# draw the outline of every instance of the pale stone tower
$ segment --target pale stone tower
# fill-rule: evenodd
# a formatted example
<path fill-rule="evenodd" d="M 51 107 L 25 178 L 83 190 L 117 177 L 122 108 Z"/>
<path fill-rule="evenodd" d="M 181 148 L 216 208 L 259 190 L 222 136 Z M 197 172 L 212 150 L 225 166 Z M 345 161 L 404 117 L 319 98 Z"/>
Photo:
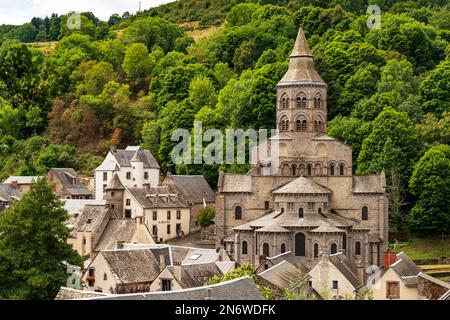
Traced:
<path fill-rule="evenodd" d="M 321 133 L 326 132 L 327 112 L 327 86 L 315 69 L 314 65 L 313 56 L 308 46 L 303 29 L 300 27 L 293 50 L 290 56 L 290 61 L 288 70 L 277 86 L 277 129 L 281 132 L 298 132 L 305 136 L 309 136 Z"/>

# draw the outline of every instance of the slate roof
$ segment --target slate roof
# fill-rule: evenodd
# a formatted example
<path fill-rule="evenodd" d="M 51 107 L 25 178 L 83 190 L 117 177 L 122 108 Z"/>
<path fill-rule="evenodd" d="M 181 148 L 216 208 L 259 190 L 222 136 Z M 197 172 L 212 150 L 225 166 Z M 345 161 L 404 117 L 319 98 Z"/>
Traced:
<path fill-rule="evenodd" d="M 77 232 L 91 232 L 100 235 L 105 227 L 107 223 L 111 218 L 111 213 L 110 209 L 102 205 L 85 205 L 82 211 L 82 214 L 69 223 L 68 227 L 72 229 L 71 234 L 74 238 Z M 94 247 L 96 243 L 94 241 L 93 245 Z"/>
<path fill-rule="evenodd" d="M 100 239 L 95 248 L 95 251 L 108 250 L 117 249 L 117 242 L 131 242 L 136 231 L 137 227 L 135 219 L 111 219 L 104 230 L 102 235 Z M 143 224 L 144 228 L 146 226 Z"/>
<path fill-rule="evenodd" d="M 290 61 L 288 70 L 281 80 L 279 84 L 288 84 L 294 82 L 310 82 L 319 83 L 325 85 L 324 81 L 322 79 L 315 69 L 314 65 L 313 56 L 308 46 L 304 32 L 302 28 L 299 28 L 298 34 L 295 42 L 293 50 L 290 56 Z"/>
<path fill-rule="evenodd" d="M 449 293 L 450 291 L 450 283 L 448 282 L 443 281 L 431 276 L 426 274 L 422 272 L 421 271 L 418 275 L 418 277 L 422 278 L 434 283 L 436 285 L 442 288 L 447 290 L 446 293 Z M 443 297 L 445 295 L 444 293 Z"/>
<path fill-rule="evenodd" d="M 14 181 L 15 181 L 19 184 L 31 184 L 36 181 L 41 177 L 39 176 L 10 176 L 3 182 L 6 183 L 11 183 Z"/>
<path fill-rule="evenodd" d="M 130 167 L 132 166 L 130 161 L 134 160 L 136 161 L 140 161 L 144 163 L 144 168 L 155 168 L 159 169 L 160 167 L 156 160 L 152 154 L 149 150 L 144 150 L 139 147 L 128 147 L 127 149 L 121 150 L 111 151 L 117 162 L 120 167 Z"/>
<path fill-rule="evenodd" d="M 88 298 L 99 297 L 107 296 L 108 294 L 98 292 L 83 290 L 79 290 L 71 288 L 63 287 L 61 287 L 56 296 L 53 300 L 76 300 L 84 298 Z"/>
<path fill-rule="evenodd" d="M 81 214 L 83 210 L 83 208 L 87 205 L 92 205 L 105 206 L 106 202 L 106 200 L 100 199 L 64 199 L 60 200 L 64 203 L 64 209 L 68 210 L 69 215 Z"/>
<path fill-rule="evenodd" d="M 87 298 L 90 300 L 204 300 L 208 299 L 213 300 L 264 300 L 264 298 L 254 282 L 248 276 L 212 285 L 194 288 L 172 291 L 165 291 L 145 293 L 113 295 L 103 297 Z"/>
<path fill-rule="evenodd" d="M 123 190 L 125 189 L 123 184 L 122 183 L 119 176 L 115 173 L 114 172 L 113 176 L 108 183 L 106 190 Z"/>
<path fill-rule="evenodd" d="M 282 289 L 288 288 L 299 281 L 309 276 L 301 269 L 292 264 L 285 260 L 284 260 L 262 272 L 258 274 L 258 276 L 279 288 Z"/>
<path fill-rule="evenodd" d="M 302 176 L 278 188 L 271 193 L 276 194 L 328 194 L 332 192 L 330 190 L 314 182 L 305 177 Z"/>
<path fill-rule="evenodd" d="M 279 262 L 285 261 L 289 262 L 289 263 L 298 267 L 302 269 L 301 270 L 305 272 L 309 272 L 308 268 L 297 260 L 295 256 L 293 255 L 292 251 L 287 251 L 287 252 L 272 257 L 268 257 L 265 259 L 269 261 L 274 265 L 281 263 Z"/>
<path fill-rule="evenodd" d="M 292 228 L 297 228 L 299 227 L 311 229 L 315 232 L 341 232 L 340 228 L 349 228 L 357 223 L 333 213 L 306 213 L 302 219 L 299 219 L 297 215 L 288 212 L 282 213 L 278 211 L 275 211 L 260 218 L 233 228 L 234 230 L 249 231 L 257 229 L 258 232 L 260 230 L 268 232 L 273 232 L 270 230 L 276 230 L 274 232 L 286 230 L 286 232 L 291 232 Z"/>
<path fill-rule="evenodd" d="M 421 270 L 405 253 L 401 252 L 397 255 L 397 261 L 389 267 L 394 270 L 405 283 L 406 286 L 412 287 L 416 287 L 418 282 L 417 276 L 421 273 Z"/>
<path fill-rule="evenodd" d="M 164 255 L 166 267 L 171 264 L 169 252 L 168 248 L 159 248 L 157 249 L 147 249 L 125 250 L 120 249 L 116 250 L 106 250 L 100 252 L 108 264 L 111 271 L 115 276 L 118 283 L 125 284 L 147 282 L 151 282 L 160 274 L 160 252 Z"/>
<path fill-rule="evenodd" d="M 221 275 L 223 274 L 219 267 L 214 263 L 206 263 L 208 264 L 189 265 L 185 265 L 181 267 L 181 278 L 179 282 L 182 288 L 191 288 L 203 286 L 207 280 L 211 278 L 216 275 Z"/>
<path fill-rule="evenodd" d="M 204 177 L 201 175 L 171 175 L 169 174 L 166 179 L 168 181 L 164 181 L 162 185 L 170 184 L 173 183 L 178 191 L 182 194 L 183 198 L 190 203 L 197 204 L 202 204 L 204 198 L 207 203 L 215 202 L 215 194 Z"/>
<path fill-rule="evenodd" d="M 11 184 L 7 183 L 0 183 L 0 202 L 3 202 L 12 203 L 13 200 L 19 200 L 21 199 L 21 195 L 19 191 L 12 186 Z"/>
<path fill-rule="evenodd" d="M 344 276 L 352 285 L 355 288 L 359 287 L 362 284 L 357 275 L 357 268 L 355 264 L 355 263 L 348 259 L 346 255 L 341 252 L 328 256 L 330 261 Z"/>
<path fill-rule="evenodd" d="M 175 193 L 167 186 L 155 186 L 157 187 L 131 188 L 127 188 L 127 189 L 143 208 L 185 208 L 189 205 L 186 203 Z"/>
<path fill-rule="evenodd" d="M 87 195 L 92 196 L 92 194 L 83 183 L 81 179 L 78 175 L 73 168 L 51 168 L 48 174 L 52 174 L 62 185 L 67 191 L 70 194 L 74 196 L 83 196 Z M 72 179 L 76 179 L 76 183 L 74 185 Z"/>
<path fill-rule="evenodd" d="M 381 183 L 380 176 L 378 175 L 354 175 L 352 176 L 353 182 L 353 193 L 372 193 L 381 194 L 385 193 L 385 191 L 382 186 Z"/>
<path fill-rule="evenodd" d="M 238 193 L 252 193 L 252 179 L 251 175 L 245 174 L 234 174 L 224 173 L 223 178 L 222 188 L 221 192 Z"/>

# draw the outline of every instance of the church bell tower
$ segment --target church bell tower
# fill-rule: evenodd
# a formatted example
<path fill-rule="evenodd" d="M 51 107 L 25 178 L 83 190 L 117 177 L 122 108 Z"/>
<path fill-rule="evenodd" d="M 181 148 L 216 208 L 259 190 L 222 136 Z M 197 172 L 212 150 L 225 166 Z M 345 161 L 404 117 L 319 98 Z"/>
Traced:
<path fill-rule="evenodd" d="M 290 59 L 288 70 L 277 86 L 277 110 L 276 114 L 277 128 L 280 132 L 293 132 L 313 135 L 326 132 L 327 122 L 327 86 L 315 69 L 314 64 L 313 56 L 308 46 L 303 29 L 300 27 Z"/>

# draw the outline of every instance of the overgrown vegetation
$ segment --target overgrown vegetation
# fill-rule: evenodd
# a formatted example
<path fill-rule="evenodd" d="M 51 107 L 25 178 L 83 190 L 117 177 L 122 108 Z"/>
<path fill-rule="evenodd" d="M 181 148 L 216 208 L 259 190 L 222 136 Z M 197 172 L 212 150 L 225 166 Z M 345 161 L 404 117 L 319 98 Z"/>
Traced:
<path fill-rule="evenodd" d="M 200 226 L 203 227 L 207 227 L 212 224 L 213 220 L 215 217 L 215 209 L 213 208 L 205 208 L 201 210 L 197 216 L 197 220 Z"/>
<path fill-rule="evenodd" d="M 164 171 L 182 174 L 203 174 L 212 185 L 216 185 L 219 169 L 231 172 L 248 172 L 248 165 L 173 165 L 169 154 L 175 144 L 170 137 L 175 128 L 193 129 L 194 120 L 202 121 L 204 130 L 211 128 L 274 128 L 276 84 L 287 69 L 288 59 L 299 25 L 303 26 L 316 61 L 316 67 L 329 86 L 329 119 L 328 134 L 352 146 L 355 173 L 364 174 L 385 172 L 389 194 L 391 228 L 401 231 L 409 228 L 416 234 L 449 234 L 450 208 L 443 189 L 449 178 L 447 148 L 450 140 L 450 12 L 448 1 L 396 1 L 374 0 L 382 9 L 382 29 L 367 29 L 367 2 L 352 0 L 323 1 L 319 0 L 261 1 L 184 0 L 132 15 L 113 15 L 108 22 L 101 22 L 89 12 L 82 15 L 81 30 L 69 30 L 64 22 L 68 15 L 43 19 L 36 18 L 29 24 L 17 27 L 5 26 L 0 27 L 0 130 L 3 141 L 0 159 L 0 177 L 15 174 L 40 174 L 46 166 L 37 165 L 42 152 L 51 154 L 59 166 L 73 166 L 86 173 L 94 168 L 98 156 L 104 156 L 109 147 L 141 144 L 153 152 Z M 190 27 L 180 27 L 181 22 L 198 21 L 205 26 L 223 23 L 225 18 L 225 26 L 206 39 L 197 43 L 185 33 Z M 25 42 L 59 40 L 58 46 L 49 52 L 17 43 L 13 39 Z M 11 145 L 34 145 L 34 139 L 43 139 L 40 148 L 5 148 Z M 75 155 L 67 150 L 75 148 Z"/>

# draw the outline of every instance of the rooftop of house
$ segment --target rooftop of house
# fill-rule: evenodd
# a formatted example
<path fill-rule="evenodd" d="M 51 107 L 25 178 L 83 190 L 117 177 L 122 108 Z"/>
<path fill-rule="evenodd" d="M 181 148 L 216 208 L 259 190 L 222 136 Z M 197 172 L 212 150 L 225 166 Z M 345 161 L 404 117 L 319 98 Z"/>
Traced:
<path fill-rule="evenodd" d="M 79 290 L 71 288 L 65 287 L 61 287 L 56 296 L 54 300 L 76 300 L 86 298 L 101 297 L 109 295 L 107 294 L 98 292 L 83 290 Z"/>
<path fill-rule="evenodd" d="M 126 149 L 112 150 L 110 152 L 114 160 L 109 159 L 105 159 L 101 165 L 94 170 L 100 171 L 103 170 L 113 171 L 118 170 L 123 167 L 132 167 L 132 162 L 142 162 L 144 168 L 153 169 L 159 169 L 160 167 L 156 160 L 150 151 L 142 149 L 140 146 L 128 146 Z"/>
<path fill-rule="evenodd" d="M 162 185 L 174 185 L 184 199 L 190 203 L 197 204 L 202 204 L 205 200 L 205 202 L 210 203 L 215 201 L 215 194 L 204 177 L 201 175 L 172 175 L 169 173 L 166 178 Z"/>
<path fill-rule="evenodd" d="M 105 206 L 106 202 L 106 200 L 94 199 L 61 199 L 64 204 L 64 209 L 66 209 L 71 216 L 75 215 L 79 215 L 82 214 L 83 208 L 87 205 L 92 205 Z"/>
<path fill-rule="evenodd" d="M 82 210 L 82 213 L 78 216 L 74 216 L 68 220 L 66 225 L 71 229 L 71 237 L 76 237 L 77 232 L 88 232 L 100 234 L 103 233 L 106 224 L 111 218 L 114 213 L 114 211 L 108 208 L 103 205 L 85 205 Z"/>
<path fill-rule="evenodd" d="M 85 298 L 91 300 L 264 300 L 264 298 L 254 282 L 248 277 L 239 278 L 217 284 L 173 291 L 164 291 L 144 293 L 113 295 L 98 297 Z"/>
<path fill-rule="evenodd" d="M 155 187 L 149 187 L 137 188 L 135 187 L 127 189 L 140 205 L 144 208 L 185 208 L 189 205 L 182 199 L 168 186 L 157 186 Z"/>
<path fill-rule="evenodd" d="M 183 265 L 192 265 L 212 263 L 217 262 L 220 258 L 220 253 L 215 249 L 196 248 L 190 247 L 179 246 L 175 246 L 164 244 L 138 244 L 124 243 L 123 248 L 124 250 L 141 249 L 152 249 L 157 248 L 162 249 L 166 248 L 169 252 L 171 264 L 170 265 L 176 264 Z"/>
<path fill-rule="evenodd" d="M 181 266 L 179 283 L 182 288 L 191 288 L 203 286 L 207 280 L 217 275 L 219 276 L 224 274 L 220 268 L 219 268 L 215 262 L 209 263 L 190 265 L 183 265 Z M 175 274 L 174 267 L 170 267 L 172 273 Z"/>
<path fill-rule="evenodd" d="M 355 288 L 359 288 L 362 284 L 358 276 L 357 268 L 356 264 L 352 261 L 343 253 L 339 251 L 339 253 L 329 255 L 329 260 L 341 273 L 352 285 Z"/>
<path fill-rule="evenodd" d="M 98 254 L 103 256 L 107 263 L 111 272 L 113 273 L 117 283 L 122 284 L 140 283 L 151 282 L 156 278 L 164 267 L 172 264 L 168 248 L 154 248 L 152 249 L 147 249 L 125 250 L 124 249 L 108 250 L 102 251 Z M 91 265 L 94 263 L 98 256 L 92 261 Z M 163 261 L 164 266 L 160 265 Z M 160 260 L 161 256 L 164 260 Z"/>
<path fill-rule="evenodd" d="M 11 183 L 15 181 L 16 182 L 19 184 L 24 184 L 22 185 L 31 184 L 40 178 L 40 176 L 10 176 L 3 182 L 6 183 Z"/>
<path fill-rule="evenodd" d="M 287 251 L 287 252 L 271 257 L 267 257 L 266 260 L 270 262 L 273 265 L 279 264 L 281 262 L 285 261 L 295 266 L 300 269 L 303 273 L 307 273 L 310 271 L 309 270 L 305 265 L 298 261 L 298 259 L 293 255 L 292 251 Z"/>
<path fill-rule="evenodd" d="M 406 286 L 411 287 L 417 287 L 418 280 L 417 276 L 421 273 L 421 269 L 403 252 L 397 253 L 397 261 L 390 265 L 390 268 L 395 271 L 405 284 Z"/>
<path fill-rule="evenodd" d="M 110 219 L 103 232 L 96 246 L 94 251 L 109 250 L 116 249 L 119 242 L 124 243 L 131 242 L 136 232 L 138 227 L 135 219 L 127 218 L 121 219 Z M 141 224 L 142 228 L 147 228 L 146 224 Z M 150 230 L 148 232 L 151 237 Z"/>
<path fill-rule="evenodd" d="M 49 175 L 59 180 L 62 185 L 67 191 L 70 194 L 74 196 L 81 196 L 92 195 L 91 193 L 83 183 L 81 179 L 73 168 L 51 168 L 49 171 Z"/>
<path fill-rule="evenodd" d="M 12 203 L 13 200 L 19 200 L 21 199 L 21 195 L 19 191 L 10 184 L 8 183 L 0 183 L 0 202 L 8 203 Z"/>
<path fill-rule="evenodd" d="M 308 278 L 308 274 L 306 273 L 300 268 L 292 264 L 285 260 L 284 260 L 258 274 L 258 278 L 259 277 L 267 281 L 273 285 L 281 289 L 289 288 Z"/>

